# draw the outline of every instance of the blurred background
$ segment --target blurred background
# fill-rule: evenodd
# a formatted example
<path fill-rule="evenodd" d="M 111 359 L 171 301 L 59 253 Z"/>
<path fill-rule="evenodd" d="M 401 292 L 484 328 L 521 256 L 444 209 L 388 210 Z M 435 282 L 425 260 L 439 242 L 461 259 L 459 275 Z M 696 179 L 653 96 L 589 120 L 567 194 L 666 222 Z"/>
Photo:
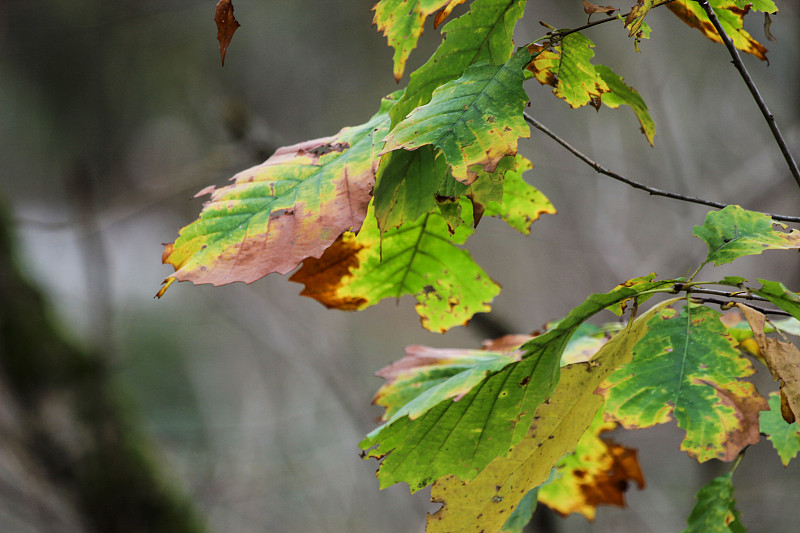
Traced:
<path fill-rule="evenodd" d="M 201 529 L 218 532 L 422 532 L 429 491 L 410 495 L 405 485 L 378 492 L 374 461 L 361 461 L 357 444 L 381 412 L 369 403 L 380 382 L 373 372 L 402 356 L 406 344 L 475 348 L 489 334 L 482 321 L 440 336 L 421 329 L 410 298 L 385 302 L 358 314 L 331 311 L 297 294 L 301 287 L 276 274 L 250 285 L 208 286 L 174 285 L 161 301 L 152 298 L 171 268 L 160 263 L 162 246 L 198 215 L 202 201 L 193 194 L 267 158 L 276 147 L 335 133 L 344 126 L 362 124 L 376 111 L 381 97 L 397 88 L 392 76 L 392 51 L 371 25 L 373 0 L 333 2 L 320 0 L 237 0 L 235 14 L 240 24 L 221 68 L 212 0 L 3 0 L 0 4 L 0 203 L 13 230 L 18 268 L 46 299 L 45 313 L 69 344 L 102 360 L 115 385 L 115 394 L 167 484 L 188 498 Z M 800 194 L 763 120 L 726 52 L 661 8 L 646 17 L 653 31 L 637 55 L 620 23 L 602 25 L 586 33 L 597 45 L 596 63 L 609 65 L 642 94 L 656 123 L 655 148 L 649 147 L 630 109 L 571 109 L 533 81 L 528 84 L 532 115 L 600 163 L 648 185 L 762 211 L 798 215 Z M 500 222 L 486 219 L 467 245 L 478 262 L 505 289 L 494 303 L 493 324 L 511 332 L 529 332 L 563 315 L 592 292 L 604 292 L 626 279 L 655 272 L 664 277 L 680 276 L 705 258 L 704 244 L 690 235 L 708 209 L 645 194 L 600 176 L 535 130 L 519 147 L 536 165 L 524 177 L 548 196 L 560 212 L 536 222 L 530 237 L 521 236 Z M 699 467 L 677 449 L 683 434 L 673 424 L 613 438 L 639 448 L 648 488 L 628 494 L 629 509 L 601 508 L 593 525 L 581 517 L 542 517 L 532 531 L 670 532 L 683 529 L 698 488 L 728 467 L 714 462 Z M 37 459 L 21 437 L 32 397 L 19 399 L 4 370 L 0 384 L 0 532 L 97 531 L 69 491 Z M 778 42 L 765 41 L 761 14 L 748 15 L 747 28 L 769 48 L 770 65 L 747 56 L 745 61 L 797 158 L 800 150 L 800 11 L 796 2 L 781 1 L 771 29 Z M 784 468 L 767 441 L 749 451 L 734 479 L 743 522 L 752 531 L 792 531 L 800 517 L 800 464 Z M 575 27 L 587 22 L 580 2 L 530 1 L 515 38 L 520 46 L 545 34 L 540 19 L 556 27 Z M 800 289 L 797 254 L 773 252 L 743 260 L 717 274 L 763 277 Z M 428 58 L 440 40 L 430 21 L 401 82 Z M 755 378 L 769 391 L 775 386 L 763 371 Z M 0 292 L 0 307 L 10 301 Z"/>

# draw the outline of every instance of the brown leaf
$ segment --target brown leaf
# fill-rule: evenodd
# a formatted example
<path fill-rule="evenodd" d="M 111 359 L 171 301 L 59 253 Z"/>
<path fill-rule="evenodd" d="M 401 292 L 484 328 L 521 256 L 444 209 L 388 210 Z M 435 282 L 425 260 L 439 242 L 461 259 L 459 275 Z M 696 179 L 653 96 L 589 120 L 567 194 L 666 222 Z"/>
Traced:
<path fill-rule="evenodd" d="M 437 29 L 444 21 L 449 15 L 454 8 L 458 5 L 465 2 L 467 0 L 450 0 L 450 2 L 444 7 L 438 11 L 434 19 L 434 29 Z"/>
<path fill-rule="evenodd" d="M 789 424 L 800 418 L 800 352 L 794 344 L 767 337 L 764 332 L 765 318 L 763 314 L 743 304 L 740 303 L 736 305 L 741 309 L 751 328 L 766 363 L 774 379 L 780 383 L 782 416 Z"/>
<path fill-rule="evenodd" d="M 220 44 L 220 50 L 222 65 L 224 66 L 225 57 L 227 49 L 235 32 L 240 26 L 234 15 L 234 8 L 231 0 L 219 0 L 216 7 L 216 13 L 214 19 L 218 28 L 217 38 Z"/>
<path fill-rule="evenodd" d="M 619 9 L 611 6 L 603 6 L 597 5 L 587 1 L 588 0 L 583 0 L 583 8 L 585 13 L 591 17 L 592 14 L 599 13 L 603 13 L 610 14 Z"/>

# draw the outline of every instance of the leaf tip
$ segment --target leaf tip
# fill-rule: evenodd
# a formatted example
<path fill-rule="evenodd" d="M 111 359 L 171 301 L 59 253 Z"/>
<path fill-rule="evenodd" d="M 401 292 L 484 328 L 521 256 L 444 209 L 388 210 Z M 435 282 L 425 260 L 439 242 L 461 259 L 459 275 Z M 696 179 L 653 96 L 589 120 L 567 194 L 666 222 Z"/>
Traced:
<path fill-rule="evenodd" d="M 167 278 L 162 282 L 162 286 L 155 296 L 156 299 L 160 299 L 165 293 L 170 286 L 178 279 L 172 276 Z"/>

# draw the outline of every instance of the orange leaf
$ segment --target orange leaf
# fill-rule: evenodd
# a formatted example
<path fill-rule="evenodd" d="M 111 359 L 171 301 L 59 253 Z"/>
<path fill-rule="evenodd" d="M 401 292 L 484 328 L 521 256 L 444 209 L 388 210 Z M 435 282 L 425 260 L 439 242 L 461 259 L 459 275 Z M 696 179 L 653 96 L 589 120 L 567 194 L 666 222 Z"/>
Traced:
<path fill-rule="evenodd" d="M 448 4 L 437 12 L 434 21 L 434 29 L 438 29 L 438 28 L 444 21 L 449 15 L 454 8 L 458 5 L 465 2 L 467 0 L 451 0 Z"/>
<path fill-rule="evenodd" d="M 216 13 L 214 19 L 218 28 L 217 38 L 220 44 L 220 50 L 222 65 L 224 66 L 225 57 L 227 49 L 235 32 L 240 26 L 234 15 L 234 8 L 231 0 L 219 0 L 216 7 Z"/>

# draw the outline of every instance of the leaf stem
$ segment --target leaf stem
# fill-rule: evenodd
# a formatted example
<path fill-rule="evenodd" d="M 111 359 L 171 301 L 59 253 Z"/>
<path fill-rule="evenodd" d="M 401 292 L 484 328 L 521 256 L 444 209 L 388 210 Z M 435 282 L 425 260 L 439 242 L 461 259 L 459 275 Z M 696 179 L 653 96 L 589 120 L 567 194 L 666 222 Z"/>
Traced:
<path fill-rule="evenodd" d="M 539 130 L 551 138 L 579 159 L 591 167 L 597 172 L 605 175 L 630 186 L 636 189 L 642 190 L 654 196 L 660 196 L 697 204 L 704 205 L 721 209 L 730 205 L 722 203 L 662 190 L 652 187 L 650 187 L 614 172 L 602 166 L 575 148 L 562 138 L 550 130 L 526 112 L 523 112 L 525 120 Z M 762 213 L 778 221 L 793 222 L 800 222 L 800 217 L 766 213 Z"/>
<path fill-rule="evenodd" d="M 705 11 L 720 37 L 731 55 L 733 64 L 737 68 L 766 121 L 796 182 L 800 187 L 800 171 L 797 164 L 789 150 L 773 116 L 759 92 L 742 61 L 740 56 L 731 39 L 724 30 L 710 5 L 707 0 L 696 0 Z"/>

